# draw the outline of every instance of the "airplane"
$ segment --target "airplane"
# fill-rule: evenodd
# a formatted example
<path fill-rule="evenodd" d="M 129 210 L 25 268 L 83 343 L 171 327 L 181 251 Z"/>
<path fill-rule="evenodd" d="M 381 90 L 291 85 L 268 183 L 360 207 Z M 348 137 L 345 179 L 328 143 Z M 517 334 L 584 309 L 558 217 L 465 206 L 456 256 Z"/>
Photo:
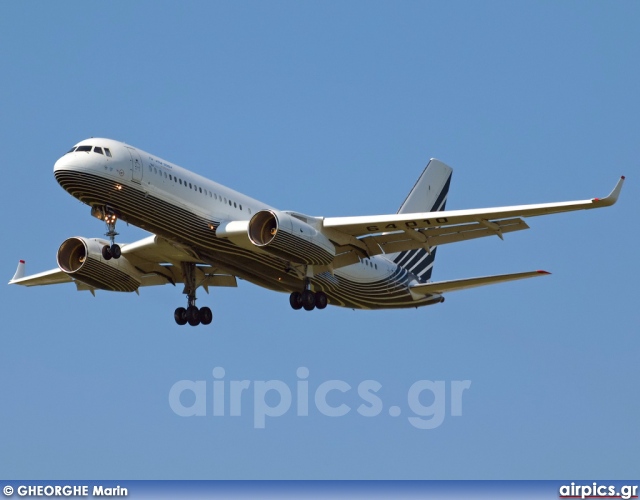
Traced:
<path fill-rule="evenodd" d="M 54 163 L 54 176 L 63 189 L 89 207 L 92 215 L 106 224 L 106 239 L 75 236 L 64 240 L 57 252 L 58 268 L 25 277 L 25 261 L 20 259 L 16 273 L 9 284 L 33 286 L 73 282 L 80 291 L 102 290 L 139 293 L 139 287 L 181 283 L 188 302 L 173 313 L 177 325 L 210 325 L 213 316 L 210 307 L 196 307 L 196 290 L 201 287 L 208 293 L 210 287 L 235 287 L 239 278 L 268 289 L 287 293 L 293 310 L 324 309 L 328 304 L 355 309 L 411 308 L 442 303 L 447 292 L 547 275 L 544 270 L 435 282 L 430 280 L 438 246 L 494 235 L 502 239 L 505 234 L 530 228 L 522 218 L 580 210 L 596 209 L 616 204 L 625 178 L 621 177 L 608 197 L 577 201 L 450 211 L 445 210 L 453 169 L 437 159 L 431 159 L 396 214 L 347 217 L 320 217 L 280 210 L 125 143 L 105 138 L 91 138 L 78 143 Z M 116 243 L 118 219 L 147 231 L 153 234 L 133 243 Z"/>

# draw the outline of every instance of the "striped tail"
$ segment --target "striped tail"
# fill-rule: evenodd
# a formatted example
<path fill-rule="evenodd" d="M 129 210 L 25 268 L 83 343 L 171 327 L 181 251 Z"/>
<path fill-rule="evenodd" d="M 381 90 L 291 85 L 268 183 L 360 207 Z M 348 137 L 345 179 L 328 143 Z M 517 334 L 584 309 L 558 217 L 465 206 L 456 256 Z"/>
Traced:
<path fill-rule="evenodd" d="M 399 209 L 397 213 L 418 213 L 442 211 L 445 209 L 452 173 L 452 169 L 443 163 L 435 159 L 431 159 L 409 194 Z M 389 256 L 396 264 L 417 276 L 420 282 L 425 283 L 431 278 L 437 247 L 431 247 L 429 252 L 425 249 L 419 249 L 400 252 Z"/>

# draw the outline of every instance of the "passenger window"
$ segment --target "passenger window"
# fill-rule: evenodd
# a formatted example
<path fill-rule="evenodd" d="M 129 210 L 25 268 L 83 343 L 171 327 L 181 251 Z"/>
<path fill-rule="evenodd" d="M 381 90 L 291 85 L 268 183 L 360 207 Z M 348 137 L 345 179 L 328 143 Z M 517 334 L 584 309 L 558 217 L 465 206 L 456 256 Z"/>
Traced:
<path fill-rule="evenodd" d="M 103 154 L 102 148 L 100 147 L 94 147 L 94 152 L 101 154 Z"/>
<path fill-rule="evenodd" d="M 229 205 L 232 206 L 232 202 L 233 201 L 229 200 Z"/>
<path fill-rule="evenodd" d="M 169 174 L 169 180 L 173 180 L 172 176 L 173 175 Z"/>
<path fill-rule="evenodd" d="M 180 178 L 179 182 L 181 186 L 182 184 L 182 180 Z"/>
<path fill-rule="evenodd" d="M 109 148 L 104 148 L 104 153 L 105 151 L 106 156 L 111 157 L 112 157 L 111 153 Z"/>
<path fill-rule="evenodd" d="M 234 207 L 237 208 L 237 205 L 235 201 L 234 203 Z"/>
<path fill-rule="evenodd" d="M 89 152 L 92 150 L 92 146 L 79 146 L 76 150 L 76 152 Z"/>
<path fill-rule="evenodd" d="M 165 180 L 167 178 L 167 174 L 165 171 L 164 174 Z"/>
<path fill-rule="evenodd" d="M 202 193 L 202 188 L 199 188 L 199 192 Z"/>
<path fill-rule="evenodd" d="M 242 205 L 239 205 L 240 210 L 243 210 Z"/>
<path fill-rule="evenodd" d="M 193 184 L 189 183 L 189 188 L 192 189 L 193 189 L 192 185 Z"/>

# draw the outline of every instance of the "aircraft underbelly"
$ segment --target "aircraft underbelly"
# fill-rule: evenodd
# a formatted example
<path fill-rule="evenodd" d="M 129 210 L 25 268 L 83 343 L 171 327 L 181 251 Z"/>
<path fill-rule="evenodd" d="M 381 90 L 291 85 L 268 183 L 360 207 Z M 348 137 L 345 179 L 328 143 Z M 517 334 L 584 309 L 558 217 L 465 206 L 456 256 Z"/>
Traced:
<path fill-rule="evenodd" d="M 207 218 L 197 214 L 186 207 L 171 203 L 154 194 L 143 191 L 140 187 L 124 184 L 115 190 L 113 180 L 90 173 L 59 169 L 55 174 L 57 180 L 66 191 L 84 203 L 91 206 L 108 204 L 117 210 L 122 220 L 169 240 L 192 248 L 203 261 L 224 269 L 228 272 L 257 285 L 277 291 L 289 292 L 303 289 L 303 281 L 294 270 L 287 270 L 287 262 L 282 259 L 244 249 L 224 239 L 216 237 L 215 230 L 221 222 L 213 217 Z M 389 277 L 376 281 L 360 281 L 337 269 L 333 275 L 327 272 L 316 275 L 311 279 L 312 289 L 324 291 L 329 298 L 329 304 L 358 309 L 400 308 L 415 307 L 429 303 L 430 296 L 414 301 L 408 289 L 408 278 L 405 270 L 399 268 Z"/>

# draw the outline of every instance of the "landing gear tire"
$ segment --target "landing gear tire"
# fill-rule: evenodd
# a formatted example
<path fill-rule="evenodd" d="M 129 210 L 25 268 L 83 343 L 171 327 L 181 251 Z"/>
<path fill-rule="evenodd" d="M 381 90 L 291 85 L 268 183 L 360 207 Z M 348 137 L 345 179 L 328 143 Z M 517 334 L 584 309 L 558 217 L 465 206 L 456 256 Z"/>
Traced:
<path fill-rule="evenodd" d="M 212 321 L 212 317 L 213 317 L 211 309 L 208 307 L 204 307 L 199 310 L 199 315 L 201 324 L 204 325 L 209 325 Z"/>
<path fill-rule="evenodd" d="M 291 307 L 295 310 L 299 310 L 303 307 L 302 300 L 302 294 L 299 292 L 292 292 L 290 296 L 290 303 Z"/>
<path fill-rule="evenodd" d="M 326 294 L 320 291 L 315 293 L 315 306 L 316 308 L 321 310 L 327 307 L 328 301 Z"/>
<path fill-rule="evenodd" d="M 112 257 L 112 255 L 110 247 L 108 245 L 104 245 L 102 248 L 102 255 L 105 260 L 110 260 Z"/>
<path fill-rule="evenodd" d="M 201 322 L 200 314 L 199 313 L 199 309 L 195 306 L 191 306 L 186 310 L 187 322 L 192 326 L 198 326 Z"/>
<path fill-rule="evenodd" d="M 187 310 L 183 307 L 179 307 L 175 310 L 174 314 L 174 318 L 177 324 L 182 326 L 186 324 L 187 322 Z"/>
<path fill-rule="evenodd" d="M 315 295 L 312 291 L 308 290 L 305 290 L 302 294 L 302 304 L 303 308 L 307 311 L 312 311 L 315 307 Z"/>
<path fill-rule="evenodd" d="M 115 259 L 119 259 L 121 255 L 121 249 L 119 245 L 115 243 L 111 245 L 110 250 L 111 256 Z"/>

